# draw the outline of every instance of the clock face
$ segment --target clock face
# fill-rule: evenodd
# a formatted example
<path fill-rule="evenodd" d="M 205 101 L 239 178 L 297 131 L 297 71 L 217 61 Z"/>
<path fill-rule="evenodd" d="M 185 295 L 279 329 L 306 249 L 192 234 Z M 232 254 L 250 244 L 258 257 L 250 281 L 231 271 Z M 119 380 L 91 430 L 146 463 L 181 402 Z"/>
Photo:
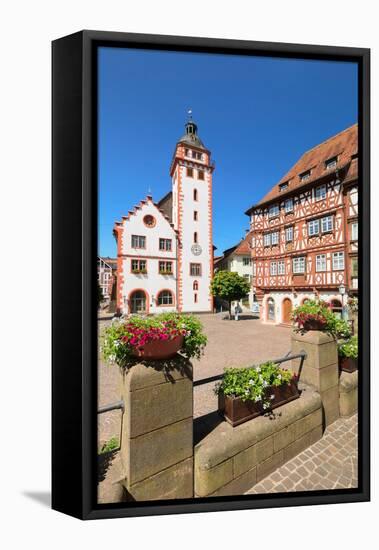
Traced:
<path fill-rule="evenodd" d="M 202 250 L 201 246 L 198 244 L 193 244 L 191 248 L 192 253 L 197 256 L 201 254 Z"/>

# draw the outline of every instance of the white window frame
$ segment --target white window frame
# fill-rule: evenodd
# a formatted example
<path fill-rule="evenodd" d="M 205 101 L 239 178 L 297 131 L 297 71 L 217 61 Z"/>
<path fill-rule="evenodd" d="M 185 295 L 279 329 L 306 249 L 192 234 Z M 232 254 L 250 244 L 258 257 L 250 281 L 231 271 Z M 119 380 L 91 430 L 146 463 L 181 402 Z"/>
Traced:
<path fill-rule="evenodd" d="M 278 275 L 284 275 L 285 273 L 285 261 L 283 260 L 279 260 L 278 263 L 278 267 L 277 271 Z"/>
<path fill-rule="evenodd" d="M 140 235 L 133 235 L 135 234 L 131 235 L 131 248 L 138 249 L 146 249 L 146 236 Z M 133 245 L 133 241 L 137 241 L 138 245 L 139 246 Z M 141 246 L 141 239 L 143 243 L 143 246 Z"/>
<path fill-rule="evenodd" d="M 333 271 L 340 271 L 344 270 L 345 266 L 345 255 L 343 251 L 339 251 L 341 252 L 337 252 L 333 253 L 332 260 L 332 265 Z"/>
<path fill-rule="evenodd" d="M 301 174 L 300 175 L 300 180 L 301 182 L 309 180 L 311 176 L 311 171 L 309 170 Z"/>
<path fill-rule="evenodd" d="M 338 162 L 338 157 L 331 157 L 331 158 L 325 161 L 325 168 L 328 170 L 330 170 L 336 167 Z"/>
<path fill-rule="evenodd" d="M 319 254 L 321 255 L 316 255 L 316 272 L 325 272 L 327 269 L 326 254 Z"/>
<path fill-rule="evenodd" d="M 309 237 L 319 235 L 320 231 L 320 220 L 318 219 L 314 220 L 310 220 L 307 225 L 308 227 L 308 235 Z"/>
<path fill-rule="evenodd" d="M 321 229 L 322 233 L 326 233 L 332 231 L 333 231 L 333 216 L 331 215 L 324 217 L 321 220 Z"/>
<path fill-rule="evenodd" d="M 351 223 L 351 240 L 356 241 L 358 240 L 358 222 L 355 222 Z"/>
<path fill-rule="evenodd" d="M 279 216 L 279 205 L 277 204 L 273 204 L 275 205 L 270 206 L 268 210 L 268 217 L 271 218 Z"/>
<path fill-rule="evenodd" d="M 251 257 L 243 257 L 243 266 L 250 266 L 251 264 Z"/>
<path fill-rule="evenodd" d="M 263 241 L 264 247 L 272 246 L 271 245 L 271 234 L 269 233 L 267 233 L 263 235 Z"/>
<path fill-rule="evenodd" d="M 286 198 L 284 205 L 285 213 L 288 213 L 293 212 L 293 199 L 291 198 L 287 199 Z"/>
<path fill-rule="evenodd" d="M 290 226 L 285 228 L 285 237 L 286 243 L 294 241 L 293 240 L 293 232 L 294 234 L 293 228 L 294 230 L 293 226 Z M 290 237 L 289 239 L 289 235 L 290 233 Z"/>
<path fill-rule="evenodd" d="M 325 184 L 315 188 L 315 200 L 318 201 L 323 200 L 325 199 L 327 194 L 326 190 L 326 186 Z"/>
<path fill-rule="evenodd" d="M 270 275 L 273 276 L 277 275 L 277 262 L 270 262 Z"/>
<path fill-rule="evenodd" d="M 294 257 L 292 260 L 292 268 L 293 274 L 305 274 L 306 270 L 306 257 L 304 256 L 297 256 L 299 257 Z"/>
<path fill-rule="evenodd" d="M 279 232 L 274 232 L 272 233 L 271 234 L 271 244 L 274 245 L 278 245 L 279 243 Z"/>

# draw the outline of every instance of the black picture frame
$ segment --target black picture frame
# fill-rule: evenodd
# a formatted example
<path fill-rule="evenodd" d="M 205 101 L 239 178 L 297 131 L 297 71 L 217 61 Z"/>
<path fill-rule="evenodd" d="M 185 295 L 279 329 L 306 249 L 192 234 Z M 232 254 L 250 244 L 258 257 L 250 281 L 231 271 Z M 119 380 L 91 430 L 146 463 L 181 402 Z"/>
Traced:
<path fill-rule="evenodd" d="M 52 73 L 53 117 L 52 129 L 53 231 L 53 280 L 52 429 L 52 509 L 83 519 L 90 519 L 290 506 L 369 501 L 370 497 L 370 249 L 370 49 L 307 45 L 94 31 L 86 30 L 54 41 L 52 45 Z M 359 206 L 359 275 L 360 279 L 359 338 L 359 488 L 286 494 L 272 494 L 165 501 L 101 505 L 96 503 L 97 415 L 97 335 L 96 317 L 97 205 L 97 78 L 96 49 L 105 46 L 166 50 L 327 60 L 355 61 L 359 68 Z"/>

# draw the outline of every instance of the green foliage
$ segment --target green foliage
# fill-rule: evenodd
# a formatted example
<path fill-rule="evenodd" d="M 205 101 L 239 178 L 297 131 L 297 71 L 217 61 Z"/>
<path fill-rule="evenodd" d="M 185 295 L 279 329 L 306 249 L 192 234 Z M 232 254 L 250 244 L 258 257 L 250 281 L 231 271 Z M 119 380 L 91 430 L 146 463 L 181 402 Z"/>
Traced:
<path fill-rule="evenodd" d="M 111 452 L 119 448 L 119 441 L 117 437 L 113 437 L 110 439 L 102 445 L 101 449 L 99 454 L 103 454 Z"/>
<path fill-rule="evenodd" d="M 299 331 L 303 330 L 307 322 L 316 321 L 322 326 L 322 330 L 337 339 L 340 338 L 349 338 L 351 335 L 351 330 L 347 321 L 336 316 L 329 306 L 327 302 L 320 300 L 308 300 L 302 305 L 293 309 L 292 318 L 297 325 Z"/>
<path fill-rule="evenodd" d="M 215 274 L 210 286 L 210 290 L 212 295 L 227 301 L 229 304 L 229 314 L 231 309 L 231 302 L 235 300 L 242 300 L 251 290 L 250 284 L 246 279 L 235 272 L 225 271 L 220 270 Z"/>
<path fill-rule="evenodd" d="M 348 340 L 342 343 L 338 346 L 338 352 L 339 356 L 348 358 L 352 358 L 356 359 L 358 356 L 358 336 L 356 335 L 354 336 L 353 336 Z"/>
<path fill-rule="evenodd" d="M 240 398 L 243 401 L 248 401 L 261 402 L 264 409 L 269 408 L 270 402 L 274 396 L 270 392 L 270 387 L 288 384 L 294 379 L 297 380 L 296 375 L 272 362 L 267 362 L 257 367 L 245 368 L 229 368 L 225 369 L 222 381 L 216 388 L 216 393 L 221 393 L 228 396 Z"/>
<path fill-rule="evenodd" d="M 198 318 L 192 315 L 174 313 L 164 313 L 157 315 L 147 317 L 134 315 L 124 321 L 114 320 L 111 325 L 105 328 L 102 335 L 102 342 L 101 349 L 104 359 L 109 363 L 115 363 L 122 367 L 126 367 L 134 362 L 132 350 L 135 348 L 134 339 L 137 333 L 141 334 L 145 341 L 147 342 L 157 334 L 163 333 L 167 334 L 167 326 L 171 327 L 169 332 L 177 331 L 184 336 L 183 346 L 181 350 L 181 354 L 188 358 L 200 358 L 203 352 L 207 342 L 207 338 L 203 331 L 202 325 Z"/>
<path fill-rule="evenodd" d="M 359 304 L 358 297 L 352 296 L 348 299 L 348 305 L 350 312 L 354 314 L 358 313 L 358 308 Z"/>

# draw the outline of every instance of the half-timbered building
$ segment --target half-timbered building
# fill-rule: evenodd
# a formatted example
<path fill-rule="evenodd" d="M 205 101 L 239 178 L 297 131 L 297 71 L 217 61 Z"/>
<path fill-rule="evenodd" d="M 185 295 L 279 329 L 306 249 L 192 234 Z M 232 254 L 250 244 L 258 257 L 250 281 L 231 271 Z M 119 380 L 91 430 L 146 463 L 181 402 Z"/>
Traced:
<path fill-rule="evenodd" d="M 289 323 L 292 309 L 309 298 L 318 297 L 329 302 L 336 311 L 341 311 L 347 295 L 358 292 L 358 125 L 354 125 L 306 152 L 287 173 L 266 195 L 261 201 L 245 212 L 250 217 L 253 285 L 253 289 L 260 306 L 261 320 L 277 323 Z"/>

